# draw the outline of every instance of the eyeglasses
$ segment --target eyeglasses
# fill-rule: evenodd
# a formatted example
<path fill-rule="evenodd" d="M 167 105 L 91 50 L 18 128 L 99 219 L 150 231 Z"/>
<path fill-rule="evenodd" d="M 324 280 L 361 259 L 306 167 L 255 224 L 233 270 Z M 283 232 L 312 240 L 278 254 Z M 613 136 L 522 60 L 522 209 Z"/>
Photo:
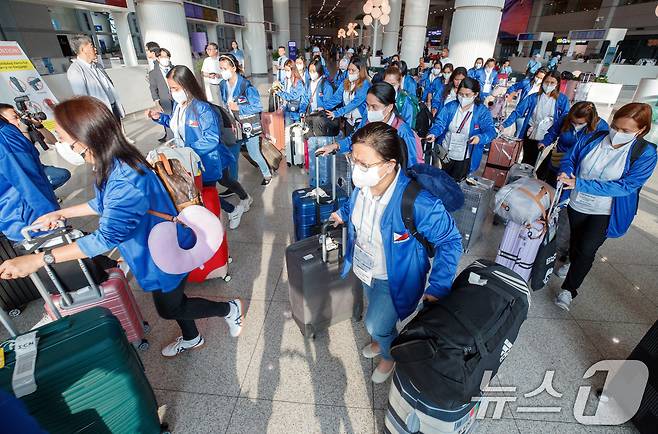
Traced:
<path fill-rule="evenodd" d="M 367 172 L 370 168 L 379 166 L 388 162 L 387 160 L 382 160 L 378 162 L 370 164 L 363 163 L 359 161 L 355 160 L 351 153 L 346 154 L 348 161 L 353 168 L 355 167 L 359 169 L 364 172 Z"/>

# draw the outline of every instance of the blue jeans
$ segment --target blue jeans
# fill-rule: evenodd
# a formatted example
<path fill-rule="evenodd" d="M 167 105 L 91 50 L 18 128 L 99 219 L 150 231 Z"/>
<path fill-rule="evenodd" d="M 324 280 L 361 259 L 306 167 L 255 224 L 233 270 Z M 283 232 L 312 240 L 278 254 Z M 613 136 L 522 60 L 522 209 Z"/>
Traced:
<path fill-rule="evenodd" d="M 386 360 L 392 360 L 390 349 L 392 341 L 397 337 L 398 333 L 396 327 L 398 319 L 398 314 L 393 303 L 390 292 L 388 280 L 381 280 L 373 279 L 370 286 L 362 284 L 368 300 L 368 307 L 364 322 L 367 330 L 373 340 L 379 344 L 382 358 Z"/>
<path fill-rule="evenodd" d="M 52 166 L 48 166 L 44 165 L 43 168 L 46 175 L 54 191 L 66 183 L 71 177 L 70 171 L 64 168 L 60 168 Z"/>
<path fill-rule="evenodd" d="M 260 150 L 260 136 L 254 136 L 240 142 L 245 143 L 250 157 L 258 166 L 264 178 L 269 178 L 272 176 L 269 167 L 266 162 Z"/>

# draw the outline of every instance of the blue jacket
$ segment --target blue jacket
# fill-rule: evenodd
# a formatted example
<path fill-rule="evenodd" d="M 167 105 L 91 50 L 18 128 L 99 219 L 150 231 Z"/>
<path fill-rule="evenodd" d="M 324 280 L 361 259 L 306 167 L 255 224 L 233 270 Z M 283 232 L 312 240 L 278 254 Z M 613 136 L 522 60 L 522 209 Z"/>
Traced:
<path fill-rule="evenodd" d="M 414 124 L 414 110 L 411 98 L 416 96 L 414 94 L 410 94 L 405 97 L 401 107 L 397 106 L 403 98 L 402 94 L 399 91 L 396 97 L 396 109 L 398 109 L 399 114 L 406 124 L 410 126 Z"/>
<path fill-rule="evenodd" d="M 483 91 L 486 79 L 486 75 L 485 68 L 481 68 L 476 70 L 474 74 L 474 78 L 480 83 L 480 90 L 481 88 L 480 96 L 483 100 L 491 93 Z M 492 85 L 491 89 L 493 89 L 497 84 L 499 80 L 497 71 L 493 70 L 491 74 Z"/>
<path fill-rule="evenodd" d="M 468 69 L 467 72 L 467 77 L 474 78 L 474 79 L 478 78 L 476 76 L 478 72 L 479 71 L 483 69 L 483 67 L 479 68 L 471 67 L 473 68 Z"/>
<path fill-rule="evenodd" d="M 338 69 L 335 74 L 333 78 L 331 80 L 335 88 L 337 89 L 342 86 L 344 82 L 347 78 L 348 74 L 347 70 L 343 71 L 339 69 Z"/>
<path fill-rule="evenodd" d="M 529 70 L 530 74 L 533 74 L 542 67 L 542 63 L 533 59 L 532 59 L 528 62 L 527 69 Z"/>
<path fill-rule="evenodd" d="M 367 118 L 366 97 L 371 84 L 369 80 L 365 80 L 360 87 L 355 90 L 355 94 L 353 100 L 348 104 L 334 111 L 335 117 L 342 117 L 354 110 L 358 109 L 363 120 Z M 338 87 L 335 91 L 332 98 L 329 103 L 335 107 L 343 103 L 343 99 L 344 87 Z"/>
<path fill-rule="evenodd" d="M 40 216 L 59 209 L 58 202 L 51 185 L 45 174 L 36 147 L 13 125 L 0 120 L 0 230 L 10 241 L 22 241 L 21 229 L 32 224 Z"/>
<path fill-rule="evenodd" d="M 238 104 L 240 115 L 251 115 L 261 113 L 263 109 L 259 92 L 248 80 L 241 75 L 238 75 L 236 86 L 233 93 L 233 98 Z M 228 86 L 227 81 L 223 80 L 220 83 L 220 91 L 224 102 L 228 101 Z M 241 95 L 241 88 L 245 89 L 244 95 Z M 238 97 L 245 96 L 242 98 Z"/>
<path fill-rule="evenodd" d="M 469 139 L 475 136 L 479 137 L 480 141 L 471 151 L 471 161 L 470 172 L 476 171 L 479 167 L 485 145 L 489 144 L 497 135 L 493 120 L 489 110 L 482 104 L 475 104 L 470 126 Z M 441 144 L 456 113 L 459 108 L 459 101 L 451 101 L 442 108 L 435 118 L 434 122 L 428 133 L 436 136 L 436 143 Z"/>
<path fill-rule="evenodd" d="M 416 96 L 417 94 L 417 87 L 418 85 L 416 81 L 408 74 L 404 76 L 403 80 L 402 87 L 405 91 L 411 95 Z"/>
<path fill-rule="evenodd" d="M 519 95 L 518 102 L 521 102 L 529 93 L 533 86 L 534 78 L 527 78 L 523 80 L 518 82 L 517 82 L 510 86 L 506 92 L 506 95 L 510 95 L 510 94 L 515 92 L 520 91 Z"/>
<path fill-rule="evenodd" d="M 605 137 L 604 136 L 587 144 L 587 138 L 581 138 L 563 159 L 560 170 L 568 175 L 576 174 L 576 187 L 580 192 L 600 196 L 613 197 L 611 214 L 606 236 L 610 238 L 615 238 L 623 236 L 629 228 L 637 212 L 639 199 L 639 191 L 652 174 L 656 166 L 657 160 L 656 147 L 649 144 L 645 148 L 643 152 L 631 168 L 630 163 L 631 150 L 628 156 L 622 177 L 618 180 L 605 181 L 581 179 L 578 175 L 580 163 L 588 153 L 592 151 Z M 564 197 L 569 197 L 571 190 L 564 190 Z M 639 141 L 635 140 L 630 146 L 637 146 Z"/>
<path fill-rule="evenodd" d="M 517 132 L 516 136 L 521 138 L 525 137 L 531 119 L 537 105 L 537 102 L 541 91 L 530 95 L 519 102 L 515 109 L 502 124 L 506 128 L 515 124 L 516 118 L 524 118 L 521 130 Z M 562 125 L 564 118 L 568 113 L 569 109 L 569 101 L 565 94 L 559 93 L 555 106 L 553 125 L 557 124 Z"/>
<path fill-rule="evenodd" d="M 310 84 L 310 81 L 306 83 L 305 90 L 306 95 L 300 108 L 301 113 L 305 113 L 308 109 L 308 106 L 312 103 L 311 96 L 317 100 L 317 107 L 327 110 L 332 110 L 336 107 L 331 105 L 334 93 L 334 89 L 326 76 L 320 78 L 321 81 L 316 90 L 315 95 L 312 95 Z"/>
<path fill-rule="evenodd" d="M 545 146 L 552 144 L 557 139 L 556 151 L 566 153 L 580 140 L 585 140 L 600 131 L 608 131 L 609 127 L 607 122 L 604 119 L 600 118 L 595 130 L 591 132 L 586 128 L 581 129 L 578 133 L 571 125 L 565 133 L 561 131 L 563 123 L 554 123 L 553 125 L 546 134 L 541 142 Z"/>
<path fill-rule="evenodd" d="M 204 183 L 216 182 L 222 178 L 223 169 L 229 166 L 234 159 L 232 153 L 222 144 L 220 135 L 221 130 L 220 126 L 221 120 L 210 104 L 194 99 L 185 112 L 185 145 L 195 151 L 201 159 L 204 170 L 202 174 L 202 179 Z M 171 115 L 162 114 L 157 122 L 166 126 L 170 126 Z M 173 107 L 174 113 L 177 105 L 175 102 Z"/>
<path fill-rule="evenodd" d="M 401 214 L 401 200 L 409 179 L 404 173 L 400 173 L 390 201 L 383 212 L 380 225 L 391 296 L 400 320 L 404 319 L 413 312 L 424 293 L 438 297 L 446 296 L 450 291 L 462 251 L 461 236 L 453 219 L 446 211 L 441 201 L 422 189 L 416 200 L 414 208 L 414 220 L 419 233 L 425 236 L 435 246 L 436 250 L 428 280 L 429 286 L 425 289 L 427 276 L 430 269 L 430 260 L 424 247 L 405 228 Z M 354 227 L 351 223 L 351 217 L 360 189 L 356 188 L 349 199 L 338 212 L 342 220 L 348 224 L 348 242 L 345 257 L 343 276 L 347 275 L 352 266 L 354 246 L 356 236 Z"/>
<path fill-rule="evenodd" d="M 295 101 L 299 101 L 299 108 L 308 104 L 305 83 L 301 79 L 294 83 L 293 83 L 289 91 L 281 90 L 276 94 L 286 102 L 284 106 L 284 113 L 294 121 L 296 122 L 300 120 L 300 112 L 291 110 L 290 107 L 290 102 Z"/>
<path fill-rule="evenodd" d="M 143 174 L 117 159 L 106 183 L 101 189 L 95 187 L 96 197 L 87 203 L 100 215 L 99 226 L 96 231 L 77 240 L 78 247 L 90 258 L 107 252 L 118 246 L 121 256 L 126 261 L 142 289 L 146 291 L 160 290 L 168 292 L 176 288 L 187 275 L 173 275 L 165 273 L 158 268 L 153 261 L 148 246 L 148 238 L 152 228 L 164 220 L 146 213 L 151 210 L 173 215 L 178 214 L 168 194 L 156 174 L 150 169 L 143 167 Z M 179 225 L 179 241 L 182 248 L 190 248 L 194 242 L 193 232 Z"/>
<path fill-rule="evenodd" d="M 511 67 L 511 66 L 504 66 L 500 68 L 499 73 L 500 74 L 506 74 L 509 76 L 513 71 Z"/>
<path fill-rule="evenodd" d="M 409 125 L 407 124 L 400 118 L 401 121 L 397 127 L 398 136 L 405 142 L 407 149 L 407 167 L 410 167 L 418 162 L 416 150 L 416 135 Z M 355 132 L 363 127 L 368 123 L 366 115 L 362 120 L 359 126 L 353 130 L 352 134 L 336 141 L 340 145 L 339 153 L 347 153 L 352 151 L 352 137 Z"/>
<path fill-rule="evenodd" d="M 432 93 L 432 104 L 434 104 L 435 98 L 441 94 L 443 90 L 444 86 L 443 79 L 444 79 L 442 75 L 436 76 L 430 83 L 430 76 L 428 73 L 427 76 L 421 80 L 421 85 L 423 88 L 422 101 L 427 101 L 428 94 Z"/>

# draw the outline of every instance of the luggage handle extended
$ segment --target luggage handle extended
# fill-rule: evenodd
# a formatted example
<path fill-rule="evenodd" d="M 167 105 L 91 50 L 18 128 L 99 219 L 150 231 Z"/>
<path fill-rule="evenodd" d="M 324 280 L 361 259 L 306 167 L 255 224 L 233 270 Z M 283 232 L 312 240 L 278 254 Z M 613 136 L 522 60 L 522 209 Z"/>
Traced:
<path fill-rule="evenodd" d="M 328 220 L 322 224 L 321 230 L 320 241 L 322 248 L 322 260 L 325 264 L 328 260 L 328 253 L 326 243 L 329 227 L 334 223 L 330 220 Z M 346 248 L 347 242 L 347 229 L 345 224 L 343 222 L 342 226 L 342 237 L 340 249 L 340 255 L 343 256 Z"/>
<path fill-rule="evenodd" d="M 331 201 L 334 202 L 336 201 L 336 186 L 337 182 L 336 169 L 336 151 L 333 151 L 324 155 L 326 156 L 332 155 L 332 183 L 331 181 L 332 189 L 332 197 Z M 322 202 L 320 200 L 320 196 L 318 193 L 320 189 L 319 163 L 321 155 L 318 151 L 315 154 L 315 173 L 316 201 L 318 205 Z"/>

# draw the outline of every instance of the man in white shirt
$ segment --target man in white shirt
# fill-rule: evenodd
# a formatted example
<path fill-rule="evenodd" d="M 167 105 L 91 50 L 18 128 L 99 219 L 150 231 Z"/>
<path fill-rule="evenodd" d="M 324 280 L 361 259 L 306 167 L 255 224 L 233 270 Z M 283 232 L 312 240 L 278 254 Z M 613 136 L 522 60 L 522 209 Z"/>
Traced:
<path fill-rule="evenodd" d="M 204 60 L 201 70 L 204 77 L 206 96 L 209 101 L 218 105 L 222 105 L 221 94 L 219 89 L 221 80 L 219 66 L 219 52 L 217 44 L 212 42 L 206 45 L 206 52 L 208 56 Z"/>
<path fill-rule="evenodd" d="M 441 64 L 444 66 L 449 63 L 451 64 L 453 63 L 451 59 L 449 57 L 449 48 L 445 47 L 442 49 L 441 60 Z M 453 66 L 455 66 L 454 63 Z"/>
<path fill-rule="evenodd" d="M 285 83 L 285 74 L 284 67 L 285 63 L 288 59 L 286 55 L 286 50 L 284 46 L 279 46 L 278 49 L 279 58 L 278 58 L 276 67 L 277 69 L 276 73 L 277 80 L 281 83 Z"/>

